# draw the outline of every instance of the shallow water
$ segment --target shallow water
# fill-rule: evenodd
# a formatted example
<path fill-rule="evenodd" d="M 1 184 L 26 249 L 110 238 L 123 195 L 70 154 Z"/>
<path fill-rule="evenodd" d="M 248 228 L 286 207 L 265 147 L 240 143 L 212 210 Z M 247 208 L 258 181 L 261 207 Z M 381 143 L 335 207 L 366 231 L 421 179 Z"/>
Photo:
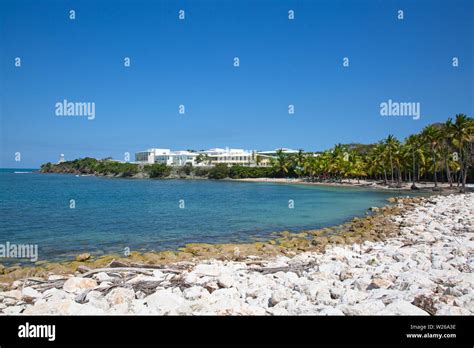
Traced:
<path fill-rule="evenodd" d="M 257 238 L 268 238 L 273 231 L 297 231 L 308 228 L 319 228 L 342 223 L 356 216 L 363 216 L 369 207 L 385 205 L 387 198 L 398 193 L 368 189 L 265 183 L 255 183 L 205 180 L 150 180 L 124 179 L 58 174 L 16 173 L 12 170 L 1 170 L 0 175 L 0 243 L 38 244 L 39 260 L 61 260 L 85 251 L 99 254 L 123 251 L 126 247 L 138 251 L 173 249 L 192 242 L 222 243 L 251 241 Z M 70 199 L 75 200 L 75 209 L 70 208 Z M 294 209 L 289 208 L 289 200 L 294 201 Z"/>

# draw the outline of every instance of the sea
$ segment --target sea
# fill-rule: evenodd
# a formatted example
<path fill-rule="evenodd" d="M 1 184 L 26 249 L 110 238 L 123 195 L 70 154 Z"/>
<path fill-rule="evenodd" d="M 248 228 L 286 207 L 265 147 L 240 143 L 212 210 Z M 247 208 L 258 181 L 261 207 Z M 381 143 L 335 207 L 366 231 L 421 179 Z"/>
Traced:
<path fill-rule="evenodd" d="M 274 232 L 290 231 L 294 232 L 331 226 L 365 215 L 370 207 L 387 205 L 387 198 L 401 193 L 372 189 L 273 183 L 265 183 L 209 180 L 127 179 L 76 175 L 72 174 L 43 174 L 33 169 L 0 169 L 0 244 L 38 245 L 38 260 L 49 261 L 67 260 L 82 252 L 89 252 L 94 255 L 121 253 L 126 250 L 144 252 L 151 251 L 174 250 L 188 243 L 240 243 L 269 239 L 275 236 Z"/>

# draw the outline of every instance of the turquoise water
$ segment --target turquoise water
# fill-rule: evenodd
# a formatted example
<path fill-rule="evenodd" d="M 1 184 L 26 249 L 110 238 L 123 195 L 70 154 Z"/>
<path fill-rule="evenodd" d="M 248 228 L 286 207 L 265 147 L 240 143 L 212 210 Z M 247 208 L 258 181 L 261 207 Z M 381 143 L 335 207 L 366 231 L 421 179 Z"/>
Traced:
<path fill-rule="evenodd" d="M 152 180 L 122 179 L 58 174 L 16 173 L 11 170 L 1 170 L 0 175 L 0 243 L 38 244 L 39 260 L 62 260 L 85 251 L 98 254 L 123 251 L 125 247 L 138 251 L 173 249 L 192 242 L 222 243 L 251 241 L 263 237 L 269 237 L 272 231 L 297 231 L 307 228 L 318 228 L 342 223 L 356 216 L 363 216 L 369 207 L 386 204 L 386 199 L 396 193 L 356 188 L 340 188 L 300 185 L 199 180 Z M 288 209 L 289 200 L 294 200 L 294 209 Z M 75 200 L 75 209 L 70 208 L 70 199 Z M 184 200 L 184 209 L 180 209 L 180 200 Z"/>

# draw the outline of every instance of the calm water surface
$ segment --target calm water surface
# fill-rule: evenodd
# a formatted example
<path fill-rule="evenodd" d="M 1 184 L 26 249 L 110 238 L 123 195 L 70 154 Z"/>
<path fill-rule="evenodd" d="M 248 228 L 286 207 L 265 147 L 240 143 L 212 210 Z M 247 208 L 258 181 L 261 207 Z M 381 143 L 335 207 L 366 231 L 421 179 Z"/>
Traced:
<path fill-rule="evenodd" d="M 271 232 L 284 230 L 297 231 L 307 228 L 318 228 L 342 223 L 356 216 L 363 216 L 369 207 L 386 204 L 386 199 L 396 193 L 364 189 L 282 184 L 233 182 L 204 180 L 150 180 L 122 179 L 58 174 L 16 173 L 12 170 L 0 170 L 0 243 L 38 244 L 40 260 L 61 260 L 85 251 L 97 253 L 123 252 L 125 247 L 140 251 L 174 249 L 187 243 L 200 242 L 216 243 L 249 241 L 270 236 Z M 289 200 L 294 200 L 294 209 L 288 209 Z M 70 199 L 75 200 L 75 209 L 70 208 Z M 180 200 L 184 201 L 184 209 L 180 209 Z"/>

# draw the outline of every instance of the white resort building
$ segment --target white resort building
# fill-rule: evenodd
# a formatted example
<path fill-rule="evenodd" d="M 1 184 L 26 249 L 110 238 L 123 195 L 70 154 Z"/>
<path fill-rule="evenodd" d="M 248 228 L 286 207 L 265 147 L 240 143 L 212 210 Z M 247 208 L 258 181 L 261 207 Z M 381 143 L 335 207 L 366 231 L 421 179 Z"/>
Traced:
<path fill-rule="evenodd" d="M 152 148 L 145 151 L 140 151 L 135 154 L 135 161 L 138 163 L 150 164 L 159 163 L 174 166 L 183 166 L 187 164 L 194 166 L 214 166 L 217 164 L 240 165 L 245 166 L 269 166 L 271 163 L 271 159 L 277 157 L 277 152 L 281 150 L 285 154 L 291 154 L 298 153 L 298 151 L 284 148 L 268 151 L 263 151 L 259 152 L 240 149 L 224 148 L 214 148 L 203 151 L 172 151 L 169 149 Z"/>
<path fill-rule="evenodd" d="M 253 151 L 246 151 L 242 149 L 230 149 L 228 148 L 224 149 L 218 148 L 214 148 L 204 151 L 200 152 L 206 157 L 207 162 L 211 165 L 221 164 L 252 166 L 256 166 L 255 155 L 256 153 Z"/>
<path fill-rule="evenodd" d="M 169 149 L 161 149 L 153 148 L 145 151 L 137 152 L 135 155 L 135 161 L 141 163 L 145 163 L 152 164 L 157 163 L 169 165 L 183 166 L 187 164 L 190 164 L 194 166 L 197 165 L 196 158 L 200 154 L 196 152 L 184 151 L 172 151 Z"/>

